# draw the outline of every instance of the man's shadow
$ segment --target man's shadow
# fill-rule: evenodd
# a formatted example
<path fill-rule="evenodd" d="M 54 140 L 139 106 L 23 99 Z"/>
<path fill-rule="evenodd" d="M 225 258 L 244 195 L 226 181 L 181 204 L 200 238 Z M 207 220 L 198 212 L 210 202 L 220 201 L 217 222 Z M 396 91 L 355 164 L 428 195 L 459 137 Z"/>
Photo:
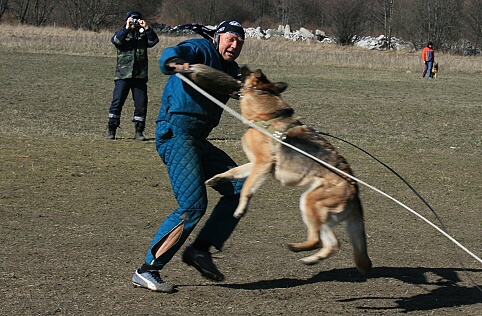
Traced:
<path fill-rule="evenodd" d="M 463 271 L 470 272 L 482 272 L 482 269 L 427 268 L 376 267 L 372 269 L 368 278 L 391 278 L 399 280 L 406 283 L 420 286 L 425 285 L 436 286 L 436 288 L 423 294 L 416 295 L 412 297 L 400 297 L 393 302 L 399 306 L 393 307 L 360 307 L 360 309 L 373 310 L 401 309 L 405 312 L 418 311 L 427 311 L 441 308 L 445 308 L 482 303 L 482 292 L 480 286 L 467 287 L 457 284 L 461 282 L 458 273 Z M 281 288 L 291 288 L 321 282 L 332 281 L 353 283 L 366 282 L 367 278 L 360 274 L 355 268 L 351 269 L 337 269 L 321 272 L 308 279 L 302 279 L 286 278 L 271 280 L 264 280 L 255 282 L 240 284 L 219 284 L 219 286 L 235 289 L 252 290 L 263 290 Z M 364 297 L 362 298 L 352 298 L 339 300 L 339 302 L 344 302 L 379 299 L 388 300 L 393 300 L 393 297 Z M 427 279 L 427 274 L 435 275 L 438 277 L 436 281 L 431 281 Z"/>

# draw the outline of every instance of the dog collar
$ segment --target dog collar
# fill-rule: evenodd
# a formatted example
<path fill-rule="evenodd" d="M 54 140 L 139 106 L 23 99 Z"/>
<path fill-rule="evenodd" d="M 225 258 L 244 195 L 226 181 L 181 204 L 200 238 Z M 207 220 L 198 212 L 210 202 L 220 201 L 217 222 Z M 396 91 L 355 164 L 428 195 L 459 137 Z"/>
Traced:
<path fill-rule="evenodd" d="M 242 91 L 246 91 L 244 90 L 253 91 L 260 91 L 271 94 L 277 96 L 281 95 L 280 94 L 273 92 L 275 91 L 261 89 L 251 86 L 244 86 L 239 90 Z"/>
<path fill-rule="evenodd" d="M 269 120 L 252 121 L 254 124 L 260 127 L 265 129 L 271 134 L 275 137 L 280 139 L 283 138 L 284 140 L 284 136 L 285 132 L 279 131 L 278 131 L 270 124 L 273 122 L 280 119 L 285 118 L 281 116 L 278 116 Z"/>
<path fill-rule="evenodd" d="M 284 140 L 286 136 L 287 131 L 294 127 L 302 125 L 298 120 L 291 122 L 285 130 L 277 130 L 273 127 L 271 123 L 278 120 L 290 117 L 292 116 L 285 116 L 281 115 L 274 118 L 267 120 L 250 121 L 254 124 L 266 130 L 276 138 Z"/>

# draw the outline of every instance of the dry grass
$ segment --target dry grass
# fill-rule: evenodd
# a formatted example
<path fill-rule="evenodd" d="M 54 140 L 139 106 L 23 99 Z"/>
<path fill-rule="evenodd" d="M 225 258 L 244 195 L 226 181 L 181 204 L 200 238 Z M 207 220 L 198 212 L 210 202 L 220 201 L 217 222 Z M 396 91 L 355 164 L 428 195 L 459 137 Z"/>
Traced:
<path fill-rule="evenodd" d="M 322 44 L 318 42 L 292 42 L 284 40 L 266 40 L 248 39 L 239 62 L 244 63 L 263 65 L 275 65 L 313 67 L 330 66 L 349 67 L 367 69 L 387 69 L 411 72 L 420 72 L 422 64 L 419 52 L 394 51 L 386 52 L 374 51 L 356 47 L 341 47 L 331 44 Z M 41 53 L 61 53 L 77 55 L 96 55 L 115 56 L 115 50 L 110 41 L 112 33 L 107 31 L 102 31 L 98 33 L 64 28 L 0 25 L 0 49 L 5 51 Z M 441 72 L 458 72 L 482 74 L 482 57 L 466 57 L 437 53 L 437 59 L 441 66 Z M 160 44 L 151 50 L 151 54 L 159 55 L 165 47 L 176 45 L 183 37 L 162 36 Z"/>
<path fill-rule="evenodd" d="M 468 277 L 481 284 L 482 270 L 479 264 L 461 252 L 456 253 L 448 240 L 394 203 L 362 186 L 362 198 L 365 210 L 369 249 L 375 268 L 367 281 L 354 271 L 348 242 L 340 227 L 338 231 L 343 247 L 340 253 L 319 265 L 307 267 L 299 263 L 300 254 L 287 252 L 283 243 L 303 240 L 305 231 L 298 209 L 300 190 L 281 186 L 269 180 L 251 201 L 250 210 L 215 261 L 229 279 L 217 285 L 203 280 L 195 270 L 185 267 L 178 253 L 162 272 L 162 277 L 180 286 L 177 294 L 168 296 L 132 288 L 129 283 L 132 272 L 143 260 L 148 243 L 162 220 L 176 205 L 165 169 L 157 154 L 153 140 L 156 114 L 166 77 L 158 72 L 157 57 L 165 46 L 175 44 L 181 39 L 164 37 L 150 54 L 149 111 L 146 132 L 150 142 L 133 141 L 132 104 L 130 97 L 124 108 L 119 141 L 105 141 L 108 106 L 112 98 L 115 52 L 109 34 L 46 28 L 12 27 L 2 25 L 0 32 L 0 186 L 0 315 L 272 315 L 390 315 L 396 313 L 450 315 L 479 315 L 482 308 L 480 293 Z M 441 55 L 442 70 L 438 80 L 421 80 L 418 53 L 378 52 L 311 43 L 249 40 L 240 62 L 263 69 L 270 79 L 287 81 L 290 88 L 282 95 L 306 124 L 348 140 L 369 151 L 399 172 L 428 200 L 444 221 L 451 235 L 472 251 L 480 254 L 482 142 L 480 124 L 482 118 L 481 59 Z M 334 141 L 360 178 L 401 200 L 438 224 L 432 215 L 397 178 L 365 155 L 345 144 Z M 227 152 L 239 163 L 246 161 L 239 139 L 246 127 L 229 115 L 224 115 L 219 126 L 212 132 L 212 142 Z M 215 202 L 219 195 L 209 189 L 210 201 Z M 239 110 L 237 100 L 228 104 Z M 461 262 L 467 270 L 465 274 L 461 272 Z"/>

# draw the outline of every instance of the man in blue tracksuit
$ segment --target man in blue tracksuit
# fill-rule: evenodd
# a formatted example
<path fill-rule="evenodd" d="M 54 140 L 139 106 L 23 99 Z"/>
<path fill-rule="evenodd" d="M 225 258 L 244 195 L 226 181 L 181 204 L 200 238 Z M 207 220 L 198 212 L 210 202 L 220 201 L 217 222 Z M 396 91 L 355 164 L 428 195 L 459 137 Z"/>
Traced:
<path fill-rule="evenodd" d="M 183 244 L 206 211 L 208 200 L 204 182 L 211 177 L 236 166 L 235 162 L 224 152 L 207 141 L 207 137 L 214 127 L 218 125 L 222 112 L 221 108 L 186 84 L 176 76 L 170 76 L 164 88 L 159 115 L 157 120 L 156 139 L 156 147 L 159 155 L 167 167 L 172 187 L 178 206 L 162 223 L 150 244 L 144 264 L 136 270 L 132 278 L 133 285 L 161 292 L 174 292 L 174 287 L 160 278 L 159 271 L 168 263 Z M 239 22 L 230 20 L 222 22 L 217 28 L 211 41 L 208 37 L 187 40 L 174 47 L 166 48 L 159 60 L 160 71 L 167 75 L 172 75 L 177 70 L 187 70 L 190 64 L 204 64 L 224 72 L 234 77 L 238 76 L 239 67 L 235 60 L 241 52 L 245 36 L 244 30 Z M 215 281 L 222 281 L 224 277 L 214 264 L 209 251 L 211 245 L 219 251 L 236 226 L 239 221 L 232 216 L 238 204 L 243 181 L 235 180 L 214 187 L 222 196 L 193 244 L 186 247 L 182 258 L 185 263 L 195 268 L 205 277 Z M 230 96 L 213 94 L 219 101 L 226 103 Z"/>

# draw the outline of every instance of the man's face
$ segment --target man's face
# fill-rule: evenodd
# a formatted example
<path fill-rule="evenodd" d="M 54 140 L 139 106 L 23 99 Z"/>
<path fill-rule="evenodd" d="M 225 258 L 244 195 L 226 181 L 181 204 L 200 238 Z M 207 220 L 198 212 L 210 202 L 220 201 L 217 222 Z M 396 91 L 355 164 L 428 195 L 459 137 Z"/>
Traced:
<path fill-rule="evenodd" d="M 141 26 L 140 23 L 142 20 L 139 19 L 138 15 L 131 15 L 127 20 L 127 22 L 129 26 L 130 29 L 135 29 L 140 27 Z M 134 23 L 134 21 L 137 21 L 137 23 Z"/>
<path fill-rule="evenodd" d="M 224 60 L 232 62 L 239 56 L 242 49 L 244 43 L 244 39 L 234 34 L 228 33 L 221 33 L 219 39 L 219 43 L 218 50 Z"/>

